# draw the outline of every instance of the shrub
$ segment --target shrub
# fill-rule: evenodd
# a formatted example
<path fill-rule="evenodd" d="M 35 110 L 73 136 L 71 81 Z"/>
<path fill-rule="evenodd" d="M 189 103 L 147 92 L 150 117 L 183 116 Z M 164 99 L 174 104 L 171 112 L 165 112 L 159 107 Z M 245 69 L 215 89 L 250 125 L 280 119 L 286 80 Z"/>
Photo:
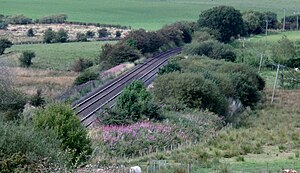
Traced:
<path fill-rule="evenodd" d="M 11 43 L 8 39 L 2 38 L 0 38 L 0 54 L 1 56 L 4 52 L 6 48 L 9 48 L 13 45 L 12 42 Z"/>
<path fill-rule="evenodd" d="M 0 87 L 0 103 L 1 101 L 0 108 L 0 119 L 3 119 L 7 121 L 10 120 L 14 120 L 19 118 L 19 112 L 20 114 L 23 110 L 27 99 L 25 95 L 19 91 L 14 89 L 10 87 Z M 2 112 L 2 116 L 1 114 Z"/>
<path fill-rule="evenodd" d="M 67 31 L 66 31 L 63 29 L 59 29 L 59 31 L 55 33 L 55 42 L 59 42 L 63 43 L 67 41 L 68 37 L 68 35 Z"/>
<path fill-rule="evenodd" d="M 21 67 L 26 67 L 28 68 L 32 63 L 32 58 L 36 57 L 35 56 L 35 53 L 32 51 L 26 51 L 22 52 L 21 58 L 20 56 L 19 59 Z"/>
<path fill-rule="evenodd" d="M 74 83 L 74 85 L 78 85 L 88 82 L 88 81 L 97 79 L 99 75 L 96 73 L 88 70 L 86 71 L 85 71 L 78 76 L 75 80 Z"/>
<path fill-rule="evenodd" d="M 87 31 L 86 33 L 86 37 L 89 38 L 93 38 L 95 36 L 95 32 L 91 31 Z"/>
<path fill-rule="evenodd" d="M 76 114 L 74 110 L 71 109 L 69 105 L 65 104 L 58 103 L 54 103 L 49 105 L 45 108 L 41 108 L 38 110 L 34 119 L 34 124 L 36 128 L 40 130 L 47 129 L 53 130 L 57 140 L 61 140 L 61 146 L 63 150 L 68 150 L 71 155 L 71 163 L 76 164 L 81 163 L 87 159 L 87 155 L 91 154 L 91 143 L 87 136 L 87 132 L 85 128 L 81 124 L 79 119 Z"/>
<path fill-rule="evenodd" d="M 80 32 L 76 34 L 76 40 L 80 42 L 84 42 L 87 41 L 87 37 L 84 33 L 80 33 Z"/>
<path fill-rule="evenodd" d="M 105 124 L 116 124 L 118 125 L 135 123 L 136 122 L 147 117 L 147 118 L 152 119 L 159 119 L 158 107 L 153 103 L 152 98 L 150 94 L 146 89 L 145 85 L 140 81 L 133 81 L 132 83 L 125 88 L 121 94 L 117 99 L 116 104 L 112 111 L 108 111 L 108 113 L 102 121 Z"/>
<path fill-rule="evenodd" d="M 185 45 L 183 52 L 190 55 L 204 55 L 214 59 L 224 59 L 230 61 L 234 61 L 236 57 L 236 56 L 233 50 L 233 47 L 229 45 L 213 40 L 206 40 L 208 41 L 198 42 L 194 42 L 190 44 Z"/>
<path fill-rule="evenodd" d="M 35 95 L 31 97 L 30 102 L 30 104 L 37 107 L 40 106 L 44 106 L 45 104 L 45 100 L 42 96 L 42 90 L 40 89 L 38 89 L 36 94 Z"/>
<path fill-rule="evenodd" d="M 87 59 L 79 58 L 79 59 L 75 61 L 72 67 L 72 70 L 76 72 L 81 72 L 90 67 L 93 66 L 93 62 L 92 61 Z"/>
<path fill-rule="evenodd" d="M 33 37 L 34 35 L 34 33 L 32 28 L 30 28 L 29 30 L 28 28 L 27 35 L 29 37 Z"/>
<path fill-rule="evenodd" d="M 116 38 L 120 38 L 121 36 L 121 31 L 116 31 L 115 36 L 116 34 Z"/>
<path fill-rule="evenodd" d="M 169 63 L 163 67 L 159 69 L 158 74 L 161 75 L 174 72 L 177 71 L 181 71 L 181 67 L 179 66 L 180 65 L 174 62 L 170 63 Z"/>
<path fill-rule="evenodd" d="M 107 29 L 105 28 L 101 28 L 103 29 L 98 30 L 98 34 L 99 38 L 104 38 L 108 36 L 109 34 Z"/>
<path fill-rule="evenodd" d="M 33 127 L 29 124 L 12 122 L 6 123 L 0 121 L 0 172 L 37 172 L 34 168 L 38 169 L 38 165 L 42 165 L 46 168 L 60 166 L 59 164 L 64 164 L 65 159 L 61 153 L 63 152 L 60 147 L 60 141 L 56 139 L 53 133 L 49 130 L 35 131 Z M 52 162 L 52 166 L 48 165 Z M 30 170 L 31 166 L 32 164 L 33 168 Z"/>
<path fill-rule="evenodd" d="M 164 75 L 158 77 L 155 82 L 153 91 L 156 99 L 162 103 L 169 104 L 170 100 L 174 99 L 182 103 L 191 108 L 206 109 L 223 116 L 227 114 L 227 110 L 228 104 L 225 95 L 221 94 L 220 90 L 215 83 L 208 79 L 205 79 L 203 75 L 199 74 L 191 73 L 178 73 L 174 72 L 176 73 L 171 73 Z"/>
<path fill-rule="evenodd" d="M 285 64 L 291 59 L 294 59 L 296 56 L 296 47 L 295 47 L 293 42 L 287 38 L 288 37 L 284 35 L 277 43 L 273 45 L 272 50 L 273 58 L 276 63 Z"/>
<path fill-rule="evenodd" d="M 43 38 L 44 42 L 48 43 L 52 43 L 56 41 L 55 40 L 56 35 L 54 31 L 50 28 L 48 28 L 45 32 L 43 36 Z"/>

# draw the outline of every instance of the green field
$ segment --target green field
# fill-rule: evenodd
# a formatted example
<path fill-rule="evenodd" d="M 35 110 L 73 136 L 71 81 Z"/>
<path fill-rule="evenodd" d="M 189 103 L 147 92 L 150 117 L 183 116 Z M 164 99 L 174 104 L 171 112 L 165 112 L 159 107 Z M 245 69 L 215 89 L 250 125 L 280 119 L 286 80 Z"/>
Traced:
<path fill-rule="evenodd" d="M 293 40 L 291 41 L 295 41 L 300 40 L 300 31 L 290 31 L 288 32 L 278 32 L 268 33 L 270 34 L 266 37 L 263 33 L 262 35 L 257 35 L 253 37 L 252 37 L 248 40 L 255 42 L 266 42 L 266 40 L 271 43 L 276 42 L 281 39 L 283 35 L 286 35 L 288 39 Z"/>
<path fill-rule="evenodd" d="M 70 21 L 95 22 L 111 24 L 118 24 L 131 26 L 135 28 L 157 29 L 166 24 L 181 20 L 196 20 L 201 11 L 219 5 L 226 5 L 233 6 L 243 11 L 249 9 L 261 11 L 272 11 L 278 13 L 279 18 L 283 16 L 283 8 L 287 8 L 287 15 L 292 15 L 297 8 L 295 7 L 300 7 L 300 0 L 289 0 L 288 3 L 284 0 L 255 0 L 251 1 L 229 0 L 114 0 L 110 1 L 106 0 L 88 0 L 84 1 L 80 0 L 23 0 L 0 0 L 0 13 L 9 14 L 23 14 L 32 18 L 38 18 L 46 15 L 64 13 L 68 15 Z"/>
<path fill-rule="evenodd" d="M 20 52 L 26 50 L 31 50 L 35 52 L 37 56 L 33 60 L 32 68 L 46 69 L 61 70 L 70 70 L 72 65 L 76 59 L 80 58 L 84 58 L 94 60 L 100 55 L 101 46 L 107 42 L 77 42 L 75 43 L 51 44 L 43 44 L 21 45 L 15 45 L 10 48 L 6 50 L 6 53 L 12 52 L 13 53 Z M 116 43 L 114 42 L 108 42 L 110 43 Z"/>

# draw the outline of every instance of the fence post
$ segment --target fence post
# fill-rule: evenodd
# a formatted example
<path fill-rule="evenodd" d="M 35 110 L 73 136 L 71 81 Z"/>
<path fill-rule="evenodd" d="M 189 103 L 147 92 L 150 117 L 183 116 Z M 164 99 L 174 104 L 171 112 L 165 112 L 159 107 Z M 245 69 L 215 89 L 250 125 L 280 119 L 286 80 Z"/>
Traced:
<path fill-rule="evenodd" d="M 276 88 L 278 76 L 280 65 L 281 64 L 278 64 L 277 69 L 276 76 L 274 84 L 272 98 L 271 103 L 272 105 L 274 100 Z"/>

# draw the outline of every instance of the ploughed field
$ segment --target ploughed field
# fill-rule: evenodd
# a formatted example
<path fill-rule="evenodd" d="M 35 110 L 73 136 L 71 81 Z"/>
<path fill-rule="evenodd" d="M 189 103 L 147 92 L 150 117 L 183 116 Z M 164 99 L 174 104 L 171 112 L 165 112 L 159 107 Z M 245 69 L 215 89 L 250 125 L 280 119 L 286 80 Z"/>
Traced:
<path fill-rule="evenodd" d="M 85 1 L 77 0 L 53 0 L 49 1 L 35 0 L 0 0 L 0 11 L 6 15 L 21 14 L 33 18 L 38 18 L 53 14 L 66 14 L 70 17 L 67 19 L 71 21 L 92 22 L 97 22 L 105 24 L 117 24 L 131 26 L 134 28 L 157 29 L 161 28 L 163 25 L 172 23 L 176 21 L 185 20 L 195 21 L 202 10 L 205 10 L 215 6 L 224 5 L 234 6 L 236 8 L 243 11 L 250 9 L 260 11 L 272 11 L 277 13 L 280 19 L 283 15 L 283 8 L 287 9 L 286 15 L 292 15 L 296 8 L 300 6 L 300 0 L 289 0 L 288 3 L 284 0 L 254 0 L 250 1 L 230 0 L 150 0 L 115 0 L 111 1 L 105 0 L 89 0 Z"/>

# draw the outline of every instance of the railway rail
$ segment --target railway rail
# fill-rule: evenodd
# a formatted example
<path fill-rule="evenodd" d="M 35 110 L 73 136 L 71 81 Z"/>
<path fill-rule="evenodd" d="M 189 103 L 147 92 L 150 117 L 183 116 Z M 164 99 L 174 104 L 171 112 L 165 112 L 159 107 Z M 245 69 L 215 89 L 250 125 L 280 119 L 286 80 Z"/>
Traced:
<path fill-rule="evenodd" d="M 122 92 L 124 88 L 134 80 L 140 80 L 144 82 L 146 86 L 150 84 L 154 79 L 160 67 L 166 64 L 169 58 L 174 55 L 181 53 L 181 48 L 174 48 L 148 59 L 143 63 L 138 65 L 131 70 L 122 75 L 103 86 L 99 87 L 99 88 L 91 93 L 83 99 L 72 105 L 72 109 L 76 110 L 79 117 L 83 125 L 87 127 L 91 125 L 97 118 L 95 115 L 96 112 L 101 112 L 104 107 L 113 107 L 116 99 Z"/>

